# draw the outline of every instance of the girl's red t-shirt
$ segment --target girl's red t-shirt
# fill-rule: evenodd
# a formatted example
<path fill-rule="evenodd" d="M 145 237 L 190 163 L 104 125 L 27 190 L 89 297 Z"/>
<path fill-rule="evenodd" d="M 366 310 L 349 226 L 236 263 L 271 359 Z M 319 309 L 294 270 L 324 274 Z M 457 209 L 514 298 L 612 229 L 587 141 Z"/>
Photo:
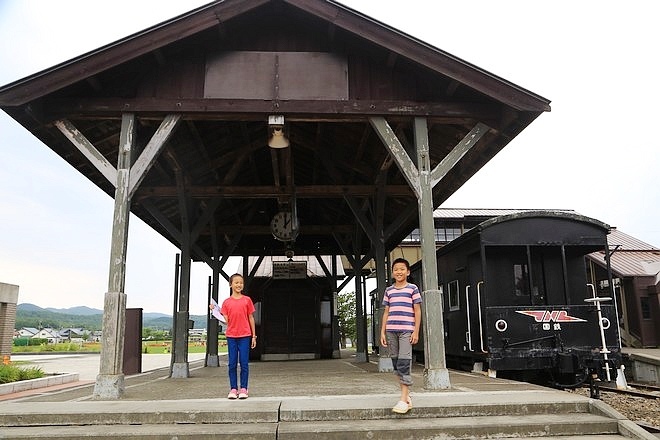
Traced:
<path fill-rule="evenodd" d="M 231 296 L 223 301 L 220 312 L 227 318 L 227 328 L 225 332 L 225 336 L 235 338 L 252 336 L 252 332 L 249 321 L 249 316 L 256 310 L 250 297 L 243 295 L 239 298 L 235 298 Z"/>

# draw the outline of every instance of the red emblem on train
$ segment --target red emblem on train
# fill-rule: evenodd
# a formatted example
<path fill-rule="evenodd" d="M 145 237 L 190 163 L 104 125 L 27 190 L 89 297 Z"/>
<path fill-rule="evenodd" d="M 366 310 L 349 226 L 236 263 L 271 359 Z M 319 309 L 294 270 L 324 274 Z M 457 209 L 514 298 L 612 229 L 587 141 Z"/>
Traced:
<path fill-rule="evenodd" d="M 586 322 L 586 320 L 568 315 L 567 311 L 563 310 L 554 310 L 550 311 L 546 310 L 517 310 L 516 312 L 524 315 L 533 317 L 536 322 L 541 322 L 545 323 L 552 322 Z"/>

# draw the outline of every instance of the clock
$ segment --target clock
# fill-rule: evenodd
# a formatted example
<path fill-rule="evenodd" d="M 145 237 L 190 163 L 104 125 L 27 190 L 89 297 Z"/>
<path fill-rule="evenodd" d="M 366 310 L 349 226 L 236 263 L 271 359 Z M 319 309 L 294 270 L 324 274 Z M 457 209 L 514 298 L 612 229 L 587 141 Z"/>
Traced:
<path fill-rule="evenodd" d="M 271 231 L 274 237 L 278 240 L 286 242 L 295 240 L 298 234 L 297 221 L 294 221 L 294 218 L 291 212 L 281 211 L 274 216 L 271 222 Z"/>

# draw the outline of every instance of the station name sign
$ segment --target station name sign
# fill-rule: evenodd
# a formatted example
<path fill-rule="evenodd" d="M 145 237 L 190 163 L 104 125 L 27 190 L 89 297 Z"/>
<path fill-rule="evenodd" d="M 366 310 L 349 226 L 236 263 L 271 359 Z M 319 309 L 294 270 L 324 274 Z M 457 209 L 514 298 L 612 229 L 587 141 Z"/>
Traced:
<path fill-rule="evenodd" d="M 305 279 L 307 276 L 307 261 L 274 261 L 272 264 L 272 275 L 273 279 Z"/>

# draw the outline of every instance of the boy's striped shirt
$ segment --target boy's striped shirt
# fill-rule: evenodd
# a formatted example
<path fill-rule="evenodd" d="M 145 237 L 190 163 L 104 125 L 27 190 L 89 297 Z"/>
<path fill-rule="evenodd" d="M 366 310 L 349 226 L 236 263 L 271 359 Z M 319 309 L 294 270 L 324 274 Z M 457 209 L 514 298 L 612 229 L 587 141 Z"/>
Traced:
<path fill-rule="evenodd" d="M 393 285 L 386 288 L 382 304 L 389 307 L 389 311 L 386 326 L 386 331 L 397 332 L 412 332 L 415 328 L 415 323 L 414 304 L 420 304 L 422 300 L 418 287 L 414 284 L 408 283 L 405 287 L 397 288 Z"/>

